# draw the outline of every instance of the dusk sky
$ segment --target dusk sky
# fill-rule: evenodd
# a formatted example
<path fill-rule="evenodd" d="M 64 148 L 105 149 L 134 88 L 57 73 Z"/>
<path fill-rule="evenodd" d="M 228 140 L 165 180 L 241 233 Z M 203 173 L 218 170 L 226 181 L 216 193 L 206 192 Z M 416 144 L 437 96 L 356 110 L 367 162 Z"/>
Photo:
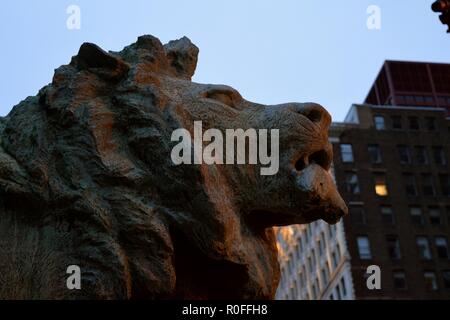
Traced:
<path fill-rule="evenodd" d="M 0 85 L 0 116 L 6 115 L 12 107 L 50 82 L 55 68 L 68 63 L 83 42 L 94 42 L 106 50 L 119 50 L 135 41 L 142 34 L 152 34 L 165 42 L 187 35 L 200 49 L 199 63 L 193 80 L 202 83 L 227 84 L 237 89 L 248 100 L 266 104 L 314 101 L 326 106 L 336 121 L 342 121 L 351 103 L 362 103 L 384 60 L 407 60 L 450 63 L 450 36 L 430 7 L 432 0 L 357 0 L 333 1 L 329 0 L 249 1 L 213 1 L 209 0 L 177 1 L 117 1 L 95 0 L 64 1 L 44 0 L 39 1 L 7 0 L 1 2 L 0 15 L 1 70 Z M 70 5 L 78 5 L 81 11 L 81 29 L 69 30 L 66 24 L 69 15 L 66 11 Z M 370 15 L 366 11 L 373 4 L 381 9 L 381 30 L 370 30 L 366 23 Z"/>

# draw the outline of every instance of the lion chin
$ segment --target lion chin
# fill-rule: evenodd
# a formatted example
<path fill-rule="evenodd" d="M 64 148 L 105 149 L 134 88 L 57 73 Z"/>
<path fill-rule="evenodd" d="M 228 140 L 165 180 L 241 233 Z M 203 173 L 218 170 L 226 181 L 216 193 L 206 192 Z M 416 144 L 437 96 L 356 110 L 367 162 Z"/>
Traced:
<path fill-rule="evenodd" d="M 56 69 L 52 83 L 42 88 L 36 97 L 30 97 L 15 106 L 8 116 L 0 120 L 0 279 L 10 279 L 11 285 L 0 288 L 1 299 L 273 299 L 280 276 L 273 226 L 308 223 L 320 219 L 335 224 L 347 211 L 347 207 L 335 188 L 330 172 L 332 150 L 327 134 L 332 119 L 324 108 L 314 103 L 291 103 L 279 105 L 261 105 L 246 100 L 234 89 L 228 86 L 200 84 L 191 81 L 197 62 L 198 48 L 185 38 L 164 45 L 155 37 L 143 36 L 119 52 L 105 52 L 94 44 L 84 43 L 69 64 Z M 175 144 L 170 137 L 176 129 L 184 129 L 194 137 L 195 121 L 201 121 L 204 130 L 251 129 L 279 132 L 277 174 L 262 175 L 263 164 L 174 164 L 170 156 Z M 79 290 L 68 290 L 66 273 L 69 266 L 79 266 L 81 283 Z"/>

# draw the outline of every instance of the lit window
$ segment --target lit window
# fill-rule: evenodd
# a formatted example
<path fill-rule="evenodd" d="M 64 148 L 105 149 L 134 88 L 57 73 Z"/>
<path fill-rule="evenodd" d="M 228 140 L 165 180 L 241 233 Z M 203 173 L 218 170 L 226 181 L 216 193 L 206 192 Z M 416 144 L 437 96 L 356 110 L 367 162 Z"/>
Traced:
<path fill-rule="evenodd" d="M 359 236 L 361 237 L 357 237 L 357 243 L 359 256 L 361 260 L 368 260 L 372 259 L 372 257 L 370 247 L 369 238 L 366 236 Z"/>
<path fill-rule="evenodd" d="M 385 176 L 383 175 L 379 174 L 375 176 L 375 191 L 378 196 L 386 196 L 388 195 L 388 191 Z"/>
<path fill-rule="evenodd" d="M 385 121 L 383 116 L 375 116 L 374 119 L 375 126 L 376 130 L 385 130 Z"/>
<path fill-rule="evenodd" d="M 425 272 L 424 273 L 424 277 L 426 289 L 429 291 L 434 291 L 438 290 L 438 285 L 436 276 L 435 272 L 429 271 Z"/>
<path fill-rule="evenodd" d="M 352 145 L 350 144 L 340 144 L 342 162 L 347 163 L 352 163 L 354 160 L 352 148 Z"/>
<path fill-rule="evenodd" d="M 431 252 L 428 239 L 425 237 L 417 237 L 416 240 L 416 242 L 419 253 L 420 258 L 426 260 L 430 260 L 432 259 Z"/>

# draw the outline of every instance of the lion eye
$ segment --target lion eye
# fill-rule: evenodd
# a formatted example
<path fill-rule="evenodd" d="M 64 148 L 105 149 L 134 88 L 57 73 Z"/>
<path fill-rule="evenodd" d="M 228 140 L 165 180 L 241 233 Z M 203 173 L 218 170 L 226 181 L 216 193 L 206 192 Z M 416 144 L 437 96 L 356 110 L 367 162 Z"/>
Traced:
<path fill-rule="evenodd" d="M 236 106 L 235 105 L 232 92 L 224 91 L 217 91 L 213 90 L 215 91 L 208 91 L 206 94 L 206 98 L 213 99 L 229 106 L 234 108 Z"/>

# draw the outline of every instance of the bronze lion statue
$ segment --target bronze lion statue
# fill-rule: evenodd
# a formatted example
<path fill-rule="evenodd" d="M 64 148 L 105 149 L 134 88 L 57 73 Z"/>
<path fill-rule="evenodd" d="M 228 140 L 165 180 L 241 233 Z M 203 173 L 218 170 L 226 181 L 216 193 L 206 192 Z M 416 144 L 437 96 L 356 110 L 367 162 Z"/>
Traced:
<path fill-rule="evenodd" d="M 41 89 L 37 96 L 29 97 L 16 106 L 0 123 L 0 299 L 273 299 L 280 276 L 273 226 L 308 223 L 320 219 L 335 224 L 347 211 L 347 207 L 337 191 L 329 171 L 332 161 L 332 148 L 327 139 L 331 117 L 322 106 L 312 103 L 291 103 L 279 105 L 263 105 L 247 101 L 233 88 L 221 85 L 198 84 L 190 81 L 197 64 L 198 48 L 185 38 L 164 45 L 154 36 L 142 36 L 133 44 L 118 52 L 105 52 L 94 44 L 84 43 L 69 64 L 56 68 L 52 83 Z M 195 121 L 201 121 L 204 130 L 214 128 L 224 132 L 228 129 L 278 130 L 279 169 L 272 175 L 260 175 L 261 164 L 174 164 L 170 155 L 177 142 L 170 138 L 174 130 L 183 128 L 192 133 Z M 73 289 L 67 286 L 67 268 L 74 265 L 81 269 L 81 287 Z"/>

